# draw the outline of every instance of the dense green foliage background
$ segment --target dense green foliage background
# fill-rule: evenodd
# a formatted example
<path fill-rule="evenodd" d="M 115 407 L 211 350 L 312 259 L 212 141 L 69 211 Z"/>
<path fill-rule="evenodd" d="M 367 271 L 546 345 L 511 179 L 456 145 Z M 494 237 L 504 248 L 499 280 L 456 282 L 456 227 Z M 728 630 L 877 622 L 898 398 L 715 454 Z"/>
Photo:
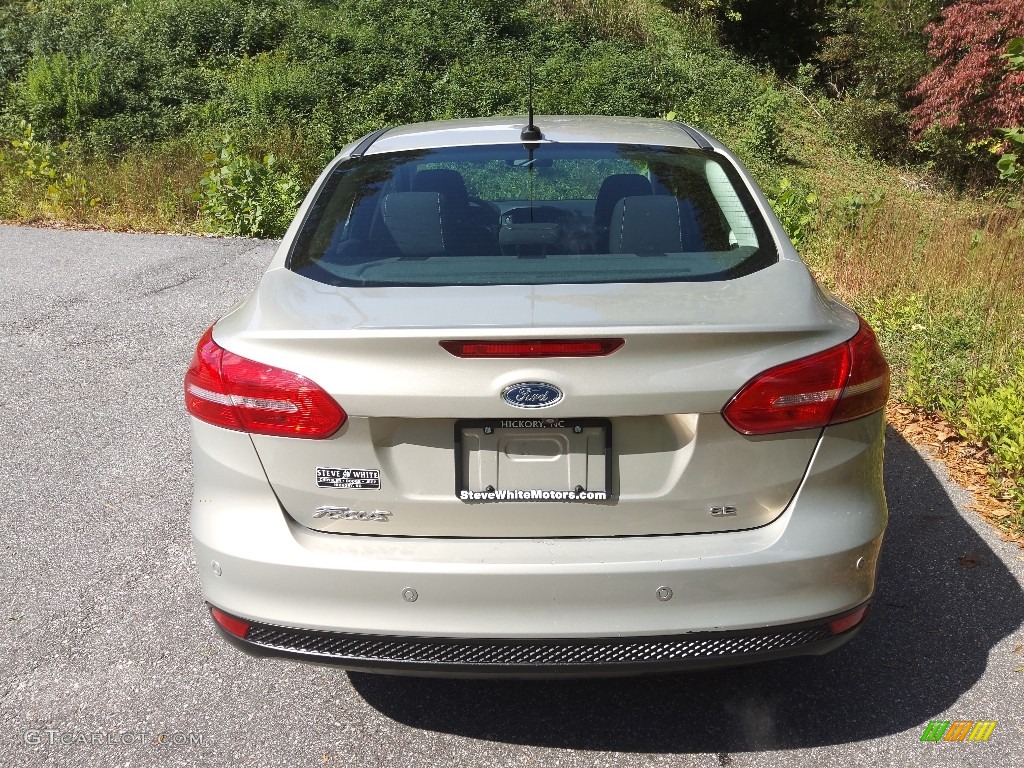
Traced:
<path fill-rule="evenodd" d="M 9 0 L 0 9 L 0 125 L 10 135 L 24 119 L 40 141 L 70 141 L 77 154 L 114 157 L 132 148 L 186 137 L 199 146 L 231 132 L 243 148 L 262 150 L 302 146 L 291 154 L 305 180 L 348 140 L 388 123 L 524 111 L 526 70 L 531 62 L 536 74 L 538 112 L 657 116 L 671 112 L 744 145 L 747 160 L 766 166 L 780 159 L 785 97 L 793 87 L 807 98 L 798 110 L 815 112 L 855 150 L 888 162 L 924 165 L 953 184 L 987 184 L 996 178 L 984 148 L 950 131 L 933 131 L 911 142 L 909 93 L 933 65 L 927 54 L 927 25 L 939 19 L 944 0 L 590 0 L 20 0 Z"/>
<path fill-rule="evenodd" d="M 141 143 L 191 136 L 208 138 L 229 128 L 247 144 L 266 144 L 283 131 L 297 135 L 305 147 L 301 159 L 307 175 L 348 140 L 383 125 L 427 119 L 524 112 L 527 62 L 534 62 L 537 112 L 599 113 L 656 116 L 672 109 L 719 124 L 742 122 L 767 86 L 752 67 L 719 46 L 714 36 L 663 17 L 656 44 L 638 38 L 635 30 L 602 29 L 598 21 L 540 13 L 536 5 L 510 0 L 438 1 L 416 0 L 45 0 L 10 3 L 0 16 L 0 112 L 9 119 L 28 119 L 40 139 L 55 142 L 71 139 L 86 153 L 117 153 Z"/>

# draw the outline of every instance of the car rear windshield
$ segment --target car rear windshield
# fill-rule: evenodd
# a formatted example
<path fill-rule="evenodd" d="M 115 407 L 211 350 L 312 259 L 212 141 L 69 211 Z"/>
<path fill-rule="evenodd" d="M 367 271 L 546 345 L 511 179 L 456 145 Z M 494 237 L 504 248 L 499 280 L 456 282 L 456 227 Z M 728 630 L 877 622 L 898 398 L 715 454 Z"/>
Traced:
<path fill-rule="evenodd" d="M 694 281 L 732 279 L 774 264 L 779 258 L 765 224 L 735 169 L 723 158 L 708 152 L 679 148 L 626 145 L 543 143 L 445 148 L 370 155 L 344 160 L 329 174 L 303 222 L 288 259 L 288 267 L 301 275 L 332 285 L 373 286 L 470 285 Z"/>

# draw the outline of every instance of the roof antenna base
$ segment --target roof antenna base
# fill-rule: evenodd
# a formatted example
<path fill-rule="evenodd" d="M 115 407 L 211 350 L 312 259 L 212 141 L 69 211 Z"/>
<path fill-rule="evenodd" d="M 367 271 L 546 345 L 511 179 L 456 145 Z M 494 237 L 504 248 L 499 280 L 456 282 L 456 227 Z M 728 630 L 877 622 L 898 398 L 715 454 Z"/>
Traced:
<path fill-rule="evenodd" d="M 523 142 L 538 142 L 542 140 L 543 136 L 539 128 L 533 124 L 531 119 L 529 124 L 522 129 L 520 137 Z"/>

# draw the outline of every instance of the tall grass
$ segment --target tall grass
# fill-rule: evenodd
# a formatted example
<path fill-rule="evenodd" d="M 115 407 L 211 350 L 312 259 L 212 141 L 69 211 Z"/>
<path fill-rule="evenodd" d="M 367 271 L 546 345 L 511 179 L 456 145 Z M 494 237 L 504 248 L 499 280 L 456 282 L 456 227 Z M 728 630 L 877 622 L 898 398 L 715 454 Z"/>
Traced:
<path fill-rule="evenodd" d="M 651 34 L 651 21 L 655 13 L 649 0 L 545 0 L 538 4 L 538 9 L 549 13 L 560 20 L 570 21 L 598 34 L 622 36 L 640 42 L 648 42 Z"/>
<path fill-rule="evenodd" d="M 895 396 L 911 405 L 943 415 L 964 436 L 983 445 L 992 463 L 991 479 L 995 493 L 1015 505 L 1018 512 L 999 521 L 1017 536 L 1024 535 L 1024 216 L 1019 199 L 978 202 L 919 197 L 881 198 L 850 198 L 832 205 L 831 230 L 821 235 L 809 261 L 829 285 L 868 319 L 877 331 L 893 370 Z"/>
<path fill-rule="evenodd" d="M 822 259 L 819 254 L 815 264 L 840 293 L 871 314 L 880 314 L 882 325 L 891 324 L 893 317 L 904 317 L 911 325 L 899 328 L 902 337 L 890 339 L 892 344 L 905 346 L 914 340 L 914 326 L 931 317 L 938 332 L 945 323 L 948 335 L 957 333 L 956 325 L 968 324 L 978 335 L 971 347 L 971 364 L 1002 367 L 1011 363 L 1024 345 L 1024 214 L 1018 202 L 1004 200 L 982 205 L 901 197 L 862 202 L 839 203 L 839 232 L 833 232 Z"/>
<path fill-rule="evenodd" d="M 176 141 L 126 152 L 119 157 L 82 157 L 55 151 L 46 144 L 34 144 L 34 153 L 21 157 L 12 157 L 10 152 L 0 158 L 0 215 L 3 219 L 28 223 L 54 221 L 119 230 L 168 231 L 194 231 L 198 224 L 198 208 L 194 198 L 198 182 L 205 168 L 201 149 L 190 142 Z M 28 173 L 40 163 L 39 157 L 47 158 L 54 168 L 53 178 Z"/>
<path fill-rule="evenodd" d="M 145 150 L 130 151 L 118 159 L 91 159 L 83 164 L 81 174 L 90 180 L 90 188 L 100 200 L 94 210 L 85 212 L 88 221 L 106 228 L 157 231 L 193 231 L 198 226 L 198 208 L 194 196 L 199 178 L 204 170 L 202 151 L 190 143 L 171 142 Z"/>

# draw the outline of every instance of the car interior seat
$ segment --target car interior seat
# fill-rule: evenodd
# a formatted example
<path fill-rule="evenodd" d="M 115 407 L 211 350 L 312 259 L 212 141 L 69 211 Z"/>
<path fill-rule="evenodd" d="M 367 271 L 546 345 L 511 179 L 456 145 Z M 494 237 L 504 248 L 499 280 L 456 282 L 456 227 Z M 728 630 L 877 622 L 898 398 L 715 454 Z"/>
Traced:
<path fill-rule="evenodd" d="M 670 195 L 627 196 L 618 201 L 613 208 L 609 230 L 608 253 L 639 253 L 643 254 L 693 252 L 704 250 L 703 241 L 693 203 Z"/>
<path fill-rule="evenodd" d="M 596 242 L 602 245 L 608 243 L 608 233 L 613 211 L 617 203 L 622 199 L 629 196 L 652 195 L 652 185 L 646 176 L 635 174 L 616 174 L 606 177 L 600 187 L 595 201 L 593 221 Z"/>
<path fill-rule="evenodd" d="M 411 190 L 421 192 L 435 192 L 445 196 L 456 228 L 449 235 L 453 244 L 458 240 L 458 250 L 467 253 L 495 254 L 498 250 L 498 212 L 469 197 L 463 175 L 452 169 L 425 169 L 417 172 L 412 181 Z"/>
<path fill-rule="evenodd" d="M 385 256 L 389 253 L 406 257 L 425 257 L 445 255 L 449 252 L 449 239 L 456 227 L 445 196 L 437 192 L 412 191 L 408 192 L 393 192 L 385 195 L 381 203 L 379 225 L 375 227 L 371 238 Z"/>

